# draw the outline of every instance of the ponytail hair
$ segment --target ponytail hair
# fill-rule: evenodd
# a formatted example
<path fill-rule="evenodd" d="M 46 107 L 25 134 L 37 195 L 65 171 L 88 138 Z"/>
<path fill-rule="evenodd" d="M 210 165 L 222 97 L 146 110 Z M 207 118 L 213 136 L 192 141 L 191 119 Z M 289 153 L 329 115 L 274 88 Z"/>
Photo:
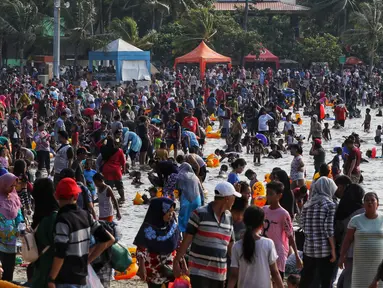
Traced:
<path fill-rule="evenodd" d="M 256 256 L 256 245 L 255 240 L 253 234 L 254 230 L 258 228 L 263 225 L 264 219 L 264 211 L 260 208 L 256 206 L 250 206 L 245 210 L 244 215 L 244 223 L 246 226 L 246 230 L 244 234 L 243 241 L 243 246 L 242 248 L 243 252 L 243 256 L 246 262 L 252 264 Z"/>

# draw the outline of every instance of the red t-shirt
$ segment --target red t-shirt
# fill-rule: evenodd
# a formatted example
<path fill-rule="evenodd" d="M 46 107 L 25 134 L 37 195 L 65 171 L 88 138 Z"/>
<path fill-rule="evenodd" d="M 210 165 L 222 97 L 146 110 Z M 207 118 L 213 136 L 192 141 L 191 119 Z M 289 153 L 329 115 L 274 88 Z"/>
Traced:
<path fill-rule="evenodd" d="M 345 166 L 345 171 L 346 169 L 347 173 L 351 165 L 352 161 L 356 159 L 356 162 L 353 171 L 350 173 L 353 174 L 358 174 L 360 171 L 360 167 L 361 157 L 361 153 L 359 149 L 360 148 L 354 147 L 350 152 L 347 158 Z"/>
<path fill-rule="evenodd" d="M 196 132 L 198 128 L 198 122 L 197 118 L 196 118 L 192 116 L 188 116 L 190 117 L 185 117 L 182 123 L 182 127 L 187 129 L 192 132 L 196 134 Z"/>
<path fill-rule="evenodd" d="M 334 111 L 336 118 L 336 120 L 346 120 L 346 108 L 344 107 L 337 106 Z"/>
<path fill-rule="evenodd" d="M 108 159 L 103 166 L 102 172 L 106 180 L 114 181 L 115 180 L 121 180 L 122 178 L 122 167 L 125 167 L 126 163 L 125 155 L 124 154 L 121 148 L 115 154 Z"/>

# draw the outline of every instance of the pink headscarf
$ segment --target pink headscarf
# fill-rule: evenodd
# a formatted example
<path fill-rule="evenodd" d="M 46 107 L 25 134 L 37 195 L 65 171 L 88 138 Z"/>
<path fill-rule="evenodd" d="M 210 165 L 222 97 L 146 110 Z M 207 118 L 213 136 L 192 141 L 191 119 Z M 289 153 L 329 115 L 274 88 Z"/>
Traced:
<path fill-rule="evenodd" d="M 6 219 L 10 220 L 15 219 L 21 206 L 21 202 L 19 197 L 14 187 L 10 194 L 6 194 L 6 192 L 11 186 L 15 181 L 17 179 L 18 179 L 15 175 L 11 173 L 7 173 L 0 177 L 0 212 Z"/>

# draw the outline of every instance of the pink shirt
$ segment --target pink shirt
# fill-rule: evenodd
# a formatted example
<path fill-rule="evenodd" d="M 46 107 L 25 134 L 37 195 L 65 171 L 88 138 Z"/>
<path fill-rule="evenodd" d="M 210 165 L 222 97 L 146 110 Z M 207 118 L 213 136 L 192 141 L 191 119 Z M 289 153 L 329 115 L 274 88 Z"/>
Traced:
<path fill-rule="evenodd" d="M 286 261 L 288 257 L 289 247 L 289 238 L 293 233 L 293 228 L 291 218 L 288 212 L 282 207 L 274 210 L 270 209 L 269 206 L 265 206 L 263 209 L 265 213 L 264 232 L 264 236 L 272 240 L 273 240 L 278 255 L 277 264 L 278 268 L 281 272 L 285 272 L 285 267 Z"/>

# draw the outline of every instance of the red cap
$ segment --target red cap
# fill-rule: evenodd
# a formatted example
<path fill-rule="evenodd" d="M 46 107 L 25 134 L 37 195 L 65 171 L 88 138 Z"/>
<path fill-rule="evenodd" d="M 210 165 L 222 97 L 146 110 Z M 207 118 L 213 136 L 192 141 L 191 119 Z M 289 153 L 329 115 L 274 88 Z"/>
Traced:
<path fill-rule="evenodd" d="M 314 143 L 317 145 L 321 145 L 322 143 L 321 139 L 314 139 Z"/>
<path fill-rule="evenodd" d="M 73 178 L 65 178 L 60 181 L 56 187 L 56 190 L 55 195 L 57 199 L 66 200 L 70 200 L 73 196 L 76 200 L 81 191 L 81 189 Z"/>

